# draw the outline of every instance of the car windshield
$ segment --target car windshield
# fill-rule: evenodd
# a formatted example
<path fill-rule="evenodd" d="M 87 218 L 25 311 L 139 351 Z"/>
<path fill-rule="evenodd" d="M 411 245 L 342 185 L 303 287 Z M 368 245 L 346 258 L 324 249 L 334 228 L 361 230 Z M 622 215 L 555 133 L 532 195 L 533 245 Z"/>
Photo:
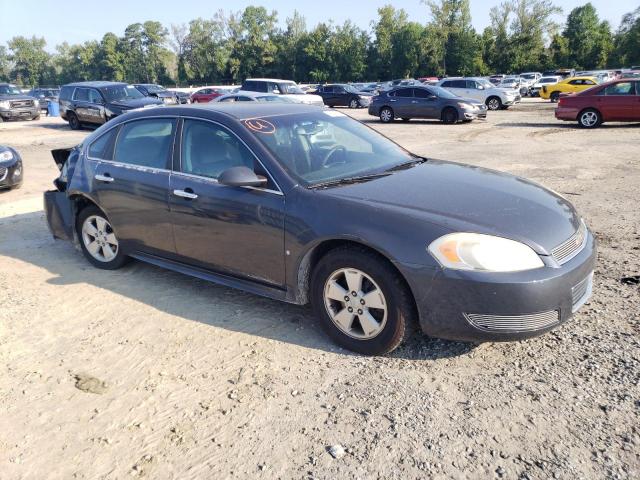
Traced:
<path fill-rule="evenodd" d="M 297 84 L 293 83 L 284 83 L 279 85 L 279 87 L 281 91 L 281 93 L 286 94 L 303 94 L 305 93 Z"/>
<path fill-rule="evenodd" d="M 144 98 L 144 95 L 140 92 L 133 86 L 129 85 L 119 85 L 115 86 L 111 86 L 102 88 L 101 90 L 105 97 L 109 102 L 124 100 Z"/>
<path fill-rule="evenodd" d="M 441 87 L 434 86 L 430 86 L 429 91 L 434 93 L 436 95 L 441 98 L 457 98 L 458 96 L 445 89 Z"/>
<path fill-rule="evenodd" d="M 557 78 L 553 77 L 546 77 L 539 80 L 539 83 L 555 83 L 559 80 Z"/>
<path fill-rule="evenodd" d="M 150 85 L 146 86 L 148 91 L 153 93 L 164 92 L 166 89 L 164 87 L 157 85 Z"/>
<path fill-rule="evenodd" d="M 20 95 L 22 94 L 21 90 L 17 87 L 13 85 L 2 85 L 4 86 L 0 86 L 0 94 L 5 95 Z"/>
<path fill-rule="evenodd" d="M 343 86 L 345 90 L 346 91 L 352 93 L 359 93 L 359 90 L 354 87 L 355 86 L 349 85 L 345 85 Z"/>
<path fill-rule="evenodd" d="M 260 117 L 244 120 L 243 124 L 275 156 L 278 161 L 297 181 L 306 186 L 310 186 L 381 173 L 396 166 L 416 160 L 417 158 L 372 129 L 339 112 L 322 110 L 310 113 L 281 115 L 262 118 Z"/>
<path fill-rule="evenodd" d="M 494 86 L 492 83 L 485 79 L 475 79 L 476 82 L 480 85 L 486 88 L 494 88 Z"/>
<path fill-rule="evenodd" d="M 279 96 L 275 95 L 270 95 L 266 96 L 260 96 L 255 98 L 259 102 L 267 102 L 288 103 L 295 103 L 293 100 Z"/>
<path fill-rule="evenodd" d="M 524 74 L 520 77 L 529 80 L 533 79 L 535 78 L 535 74 Z"/>

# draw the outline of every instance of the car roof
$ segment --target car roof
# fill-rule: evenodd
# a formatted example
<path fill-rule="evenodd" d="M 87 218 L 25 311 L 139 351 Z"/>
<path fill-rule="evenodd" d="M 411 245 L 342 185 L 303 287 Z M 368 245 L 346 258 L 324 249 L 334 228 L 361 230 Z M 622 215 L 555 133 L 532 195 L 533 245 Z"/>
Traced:
<path fill-rule="evenodd" d="M 569 77 L 565 79 L 567 81 L 579 79 L 577 80 L 591 80 L 595 81 L 597 80 L 596 77 L 590 76 L 577 76 L 573 77 Z"/>
<path fill-rule="evenodd" d="M 248 78 L 244 80 L 246 81 L 266 81 L 270 82 L 287 83 L 295 83 L 294 81 L 290 80 L 277 79 L 269 78 Z"/>
<path fill-rule="evenodd" d="M 99 81 L 84 81 L 82 82 L 76 82 L 64 85 L 64 86 L 69 87 L 87 87 L 102 88 L 111 86 L 124 85 L 128 85 L 127 83 L 123 82 Z"/>

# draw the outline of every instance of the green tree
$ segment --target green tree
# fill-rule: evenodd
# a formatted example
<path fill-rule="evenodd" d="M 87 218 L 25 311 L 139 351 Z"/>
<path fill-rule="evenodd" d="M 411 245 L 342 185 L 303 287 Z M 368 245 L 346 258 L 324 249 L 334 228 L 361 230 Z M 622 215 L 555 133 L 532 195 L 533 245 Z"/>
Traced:
<path fill-rule="evenodd" d="M 570 64 L 579 68 L 588 69 L 606 66 L 608 56 L 612 48 L 612 37 L 609 24 L 605 22 L 601 23 L 595 8 L 591 3 L 575 8 L 569 13 L 563 35 L 567 40 L 567 46 L 570 53 Z"/>
<path fill-rule="evenodd" d="M 248 77 L 263 74 L 268 74 L 274 67 L 276 47 L 273 41 L 276 34 L 277 14 L 274 12 L 268 13 L 264 7 L 247 6 L 234 27 L 235 38 L 233 49 L 231 53 L 231 59 L 233 63 L 232 75 L 235 82 L 240 82 Z"/>
<path fill-rule="evenodd" d="M 50 56 L 45 50 L 46 42 L 44 38 L 40 38 L 33 36 L 30 39 L 22 36 L 17 36 L 7 42 L 8 47 L 11 52 L 10 59 L 13 65 L 12 76 L 17 82 L 27 86 L 35 86 L 42 83 L 46 75 Z"/>
<path fill-rule="evenodd" d="M 634 11 L 624 15 L 620 26 L 614 41 L 614 58 L 618 65 L 628 67 L 640 64 L 640 6 Z"/>
<path fill-rule="evenodd" d="M 378 21 L 373 24 L 373 30 L 375 39 L 371 46 L 369 55 L 370 77 L 378 79 L 388 79 L 392 76 L 393 51 L 394 53 L 393 37 L 408 23 L 408 15 L 403 9 L 397 10 L 390 4 L 378 9 Z"/>
<path fill-rule="evenodd" d="M 6 47 L 0 45 L 0 81 L 8 82 L 10 78 L 11 67 L 9 54 Z"/>
<path fill-rule="evenodd" d="M 331 33 L 328 47 L 329 49 L 331 61 L 331 77 L 337 81 L 355 81 L 363 79 L 367 66 L 368 35 L 350 21 L 346 21 L 343 25 L 335 28 Z"/>
<path fill-rule="evenodd" d="M 97 78 L 104 80 L 123 81 L 125 78 L 125 71 L 123 63 L 124 56 L 121 47 L 119 38 L 115 34 L 108 32 L 103 36 L 96 54 L 97 68 Z"/>

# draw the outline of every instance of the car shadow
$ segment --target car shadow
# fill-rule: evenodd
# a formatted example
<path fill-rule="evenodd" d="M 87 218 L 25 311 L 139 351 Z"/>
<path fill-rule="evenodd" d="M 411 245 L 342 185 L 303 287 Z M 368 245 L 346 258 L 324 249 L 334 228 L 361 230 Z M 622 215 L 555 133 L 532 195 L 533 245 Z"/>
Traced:
<path fill-rule="evenodd" d="M 319 350 L 357 356 L 356 354 L 338 347 L 324 333 L 309 306 L 292 305 L 208 282 L 137 261 L 133 261 L 121 269 L 114 271 L 101 270 L 91 266 L 80 252 L 70 242 L 54 240 L 49 233 L 43 211 L 0 218 L 0 256 L 10 257 L 45 270 L 52 275 L 46 282 L 60 288 L 58 293 L 73 299 L 73 286 L 87 284 L 139 302 L 174 316 L 216 327 Z M 476 345 L 429 338 L 416 331 L 406 343 L 389 356 L 393 358 L 412 360 L 433 360 L 458 356 L 470 352 Z"/>

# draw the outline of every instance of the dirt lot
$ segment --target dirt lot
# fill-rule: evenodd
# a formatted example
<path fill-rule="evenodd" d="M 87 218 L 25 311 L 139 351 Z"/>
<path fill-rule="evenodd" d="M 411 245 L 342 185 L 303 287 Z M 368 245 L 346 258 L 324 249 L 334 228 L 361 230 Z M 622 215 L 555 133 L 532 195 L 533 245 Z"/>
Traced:
<path fill-rule="evenodd" d="M 117 273 L 93 269 L 70 244 L 52 240 L 45 224 L 41 196 L 57 172 L 48 150 L 77 143 L 88 132 L 71 132 L 59 118 L 1 125 L 0 143 L 16 147 L 24 157 L 27 178 L 24 188 L 0 194 L 0 479 L 89 478 L 249 478 L 384 479 L 453 478 L 563 479 L 640 478 L 640 288 L 621 283 L 621 277 L 640 274 L 640 125 L 607 125 L 591 133 L 554 120 L 551 104 L 528 101 L 508 111 L 491 113 L 488 122 L 449 126 L 433 122 L 373 126 L 419 154 L 491 167 L 528 177 L 566 195 L 577 206 L 599 238 L 600 250 L 593 298 L 570 323 L 540 338 L 520 343 L 471 345 L 428 339 L 418 335 L 387 358 L 360 357 L 333 346 L 315 322 L 308 308 L 278 303 L 135 262 Z M 343 445 L 346 455 L 334 459 L 328 448 Z M 352 115 L 370 121 L 363 110 Z"/>

